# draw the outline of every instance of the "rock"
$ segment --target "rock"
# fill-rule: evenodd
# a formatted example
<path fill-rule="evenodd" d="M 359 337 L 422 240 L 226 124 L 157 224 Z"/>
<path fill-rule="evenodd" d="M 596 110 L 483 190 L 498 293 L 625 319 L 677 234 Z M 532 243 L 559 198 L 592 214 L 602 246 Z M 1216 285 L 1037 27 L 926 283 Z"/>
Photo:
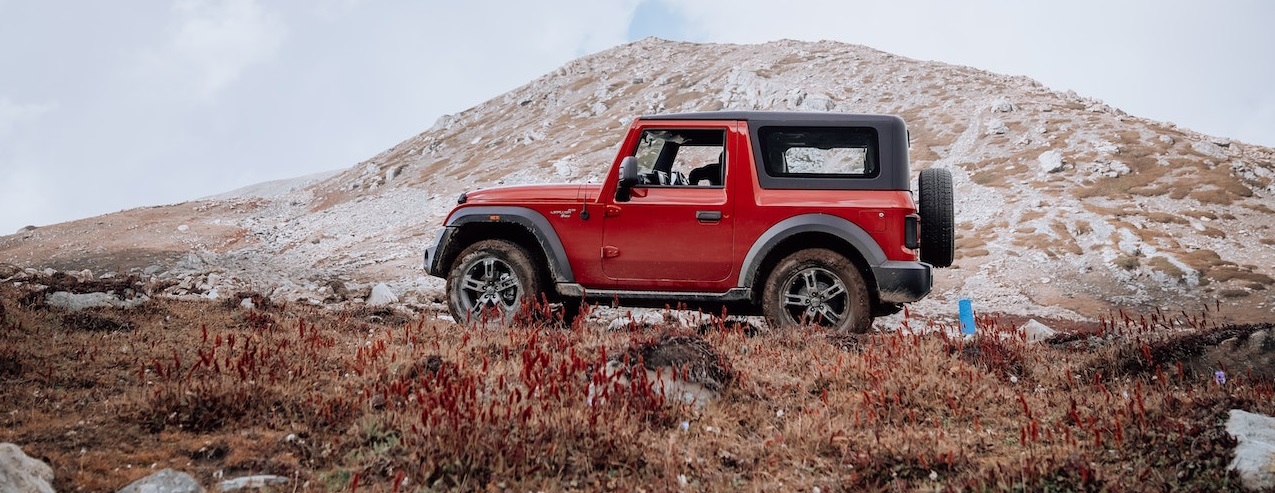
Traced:
<path fill-rule="evenodd" d="M 127 309 L 135 308 L 148 300 L 148 296 L 142 295 L 129 299 L 122 299 L 114 294 L 98 292 L 77 294 L 64 291 L 57 291 L 46 296 L 45 304 L 49 306 L 75 312 L 90 308 L 96 308 L 109 307 Z"/>
<path fill-rule="evenodd" d="M 705 340 L 697 336 L 678 336 L 666 335 L 656 340 L 630 348 L 624 355 L 610 360 L 603 371 L 605 376 L 624 387 L 629 385 L 636 372 L 643 372 L 645 382 L 655 394 L 660 395 L 671 401 L 702 406 L 716 399 L 733 380 L 734 374 L 730 364 Z M 606 389 L 591 384 L 587 401 L 591 404 L 600 401 L 606 393 Z M 631 365 L 626 367 L 625 360 Z"/>
<path fill-rule="evenodd" d="M 1262 379 L 1275 378 L 1275 334 L 1271 334 L 1275 327 L 1263 326 L 1263 328 L 1247 333 L 1242 332 L 1221 341 L 1213 347 L 1205 349 L 1201 355 L 1191 365 L 1193 369 L 1205 374 L 1211 374 L 1215 371 L 1224 369 L 1229 373 Z"/>
<path fill-rule="evenodd" d="M 1225 150 L 1218 144 L 1211 142 L 1197 141 L 1192 144 L 1192 149 L 1205 156 L 1220 160 L 1225 160 L 1227 157 Z"/>
<path fill-rule="evenodd" d="M 17 445 L 10 443 L 0 443 L 0 492 L 27 493 L 53 493 L 52 483 L 54 476 L 51 468 L 42 461 L 27 456 Z"/>
<path fill-rule="evenodd" d="M 1055 173 L 1060 171 L 1064 168 L 1064 163 L 1061 152 L 1057 150 L 1050 150 L 1038 155 L 1038 161 L 1042 171 L 1046 173 Z"/>
<path fill-rule="evenodd" d="M 706 321 L 710 321 L 710 317 L 697 312 L 657 310 L 652 309 L 648 310 L 630 310 L 622 316 L 614 310 L 605 310 L 601 312 L 596 312 L 599 318 L 610 320 L 608 327 L 611 331 L 627 330 L 631 328 L 676 327 L 698 327 Z"/>
<path fill-rule="evenodd" d="M 332 298 L 336 301 L 345 301 L 350 298 L 350 294 L 346 284 L 342 281 L 337 279 L 333 279 L 328 282 L 327 287 L 332 293 Z"/>
<path fill-rule="evenodd" d="M 399 302 L 398 298 L 386 284 L 382 283 L 378 283 L 372 288 L 371 292 L 366 301 L 367 306 L 381 306 Z"/>
<path fill-rule="evenodd" d="M 1175 143 L 1175 139 L 1171 136 L 1162 134 L 1157 138 L 1160 142 L 1171 145 Z"/>
<path fill-rule="evenodd" d="M 1238 441 L 1235 451 L 1235 457 L 1227 468 L 1237 472 L 1243 485 L 1249 490 L 1268 491 L 1275 487 L 1275 418 L 1236 409 L 1231 409 L 1225 430 Z"/>
<path fill-rule="evenodd" d="M 258 489 L 285 484 L 289 481 L 286 477 L 270 475 L 255 475 L 226 480 L 221 482 L 219 487 L 221 493 L 227 493 L 247 489 Z"/>
<path fill-rule="evenodd" d="M 204 489 L 194 478 L 187 473 L 176 471 L 170 468 L 166 468 L 160 471 L 135 481 L 120 489 L 116 493 L 204 493 Z"/>
<path fill-rule="evenodd" d="M 0 280 L 9 280 L 25 273 L 22 269 L 14 265 L 5 263 L 0 263 Z"/>
<path fill-rule="evenodd" d="M 1007 99 L 1003 97 L 995 101 L 992 106 L 992 109 L 999 112 L 1009 112 L 1014 111 L 1015 107 L 1012 102 Z"/>
<path fill-rule="evenodd" d="M 255 305 L 251 297 L 247 297 L 242 299 L 239 305 L 242 309 L 251 310 L 255 309 Z"/>
<path fill-rule="evenodd" d="M 1047 340 L 1057 334 L 1056 331 L 1044 324 L 1034 319 L 1032 319 L 1019 328 L 1024 333 L 1027 343 L 1039 343 Z"/>
<path fill-rule="evenodd" d="M 1007 133 L 1009 131 L 1008 127 L 1002 120 L 998 119 L 992 119 L 987 122 L 988 132 L 990 134 L 994 134 L 999 135 Z"/>

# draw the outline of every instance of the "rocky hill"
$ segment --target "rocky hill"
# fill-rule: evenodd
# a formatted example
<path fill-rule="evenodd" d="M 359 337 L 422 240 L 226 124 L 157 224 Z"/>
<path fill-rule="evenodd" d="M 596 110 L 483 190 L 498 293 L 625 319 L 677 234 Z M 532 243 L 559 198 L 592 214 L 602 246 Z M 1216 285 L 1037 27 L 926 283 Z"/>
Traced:
<path fill-rule="evenodd" d="M 861 46 L 830 42 L 779 41 L 760 45 L 692 44 L 649 38 L 582 58 L 469 110 L 440 118 L 433 127 L 345 171 L 173 205 L 142 208 L 0 236 L 0 262 L 31 268 L 81 272 L 83 276 L 138 274 L 155 282 L 158 291 L 178 296 L 213 296 L 233 290 L 252 290 L 285 299 L 336 302 L 363 297 L 373 284 L 384 282 L 410 307 L 440 309 L 441 280 L 426 277 L 420 267 L 422 252 L 461 191 L 499 184 L 599 180 L 611 163 L 625 127 L 639 114 L 728 109 L 799 110 L 899 114 L 910 124 L 913 171 L 935 166 L 951 169 L 956 182 L 957 260 L 954 268 L 940 271 L 933 296 L 912 308 L 930 315 L 951 312 L 957 298 L 972 297 L 977 309 L 1056 318 L 1095 318 L 1114 308 L 1192 310 L 1203 304 L 1223 307 L 1223 316 L 1245 321 L 1268 320 L 1275 311 L 1275 209 L 1275 150 L 1133 116 L 1075 93 L 1055 91 L 1028 78 L 1000 75 L 968 67 L 908 59 Z"/>

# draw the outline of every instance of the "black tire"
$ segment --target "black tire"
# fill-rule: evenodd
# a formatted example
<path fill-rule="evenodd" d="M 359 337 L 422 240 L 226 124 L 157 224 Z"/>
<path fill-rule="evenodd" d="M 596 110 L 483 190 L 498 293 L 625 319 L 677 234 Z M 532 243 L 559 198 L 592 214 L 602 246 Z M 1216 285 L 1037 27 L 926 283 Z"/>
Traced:
<path fill-rule="evenodd" d="M 773 326 L 779 327 L 812 324 L 842 332 L 864 333 L 869 330 L 873 319 L 866 284 L 857 267 L 848 259 L 832 250 L 813 248 L 796 252 L 780 261 L 766 281 L 762 295 L 762 310 Z"/>
<path fill-rule="evenodd" d="M 510 326 L 526 303 L 534 303 L 542 288 L 538 268 L 526 251 L 516 244 L 502 240 L 485 240 L 474 243 L 461 252 L 448 274 L 446 286 L 449 310 L 457 323 L 476 323 L 482 325 Z"/>
<path fill-rule="evenodd" d="M 936 267 L 950 267 L 954 260 L 954 194 L 950 170 L 938 168 L 930 168 L 921 171 L 918 180 L 920 219 L 920 260 Z"/>
<path fill-rule="evenodd" d="M 587 313 L 587 308 L 583 299 L 574 297 L 562 300 L 562 325 L 568 329 L 572 328 L 576 320 L 580 318 Z"/>

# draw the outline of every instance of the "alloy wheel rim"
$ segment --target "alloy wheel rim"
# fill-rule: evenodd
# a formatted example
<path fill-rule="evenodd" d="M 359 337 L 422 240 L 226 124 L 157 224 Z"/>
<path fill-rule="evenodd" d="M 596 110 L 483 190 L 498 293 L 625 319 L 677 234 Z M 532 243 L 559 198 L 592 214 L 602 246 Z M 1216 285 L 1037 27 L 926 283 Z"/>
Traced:
<path fill-rule="evenodd" d="M 849 317 L 849 292 L 842 280 L 829 270 L 819 267 L 810 267 L 794 273 L 785 284 L 783 303 L 784 309 L 796 323 L 815 323 L 826 326 L 837 326 Z"/>
<path fill-rule="evenodd" d="M 502 317 L 514 312 L 518 308 L 522 287 L 511 265 L 497 258 L 486 257 L 471 265 L 462 275 L 459 287 L 462 301 L 467 312 L 475 319 L 481 320 L 491 317 Z"/>

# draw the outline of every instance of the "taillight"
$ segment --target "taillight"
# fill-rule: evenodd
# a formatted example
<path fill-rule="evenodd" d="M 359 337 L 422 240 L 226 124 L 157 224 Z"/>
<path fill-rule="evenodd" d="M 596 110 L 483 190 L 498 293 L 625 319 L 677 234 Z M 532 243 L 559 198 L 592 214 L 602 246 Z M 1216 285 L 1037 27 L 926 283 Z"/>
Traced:
<path fill-rule="evenodd" d="M 905 217 L 905 226 L 904 230 L 905 234 L 904 244 L 909 249 L 916 250 L 919 246 L 919 216 L 915 214 L 912 214 Z"/>

